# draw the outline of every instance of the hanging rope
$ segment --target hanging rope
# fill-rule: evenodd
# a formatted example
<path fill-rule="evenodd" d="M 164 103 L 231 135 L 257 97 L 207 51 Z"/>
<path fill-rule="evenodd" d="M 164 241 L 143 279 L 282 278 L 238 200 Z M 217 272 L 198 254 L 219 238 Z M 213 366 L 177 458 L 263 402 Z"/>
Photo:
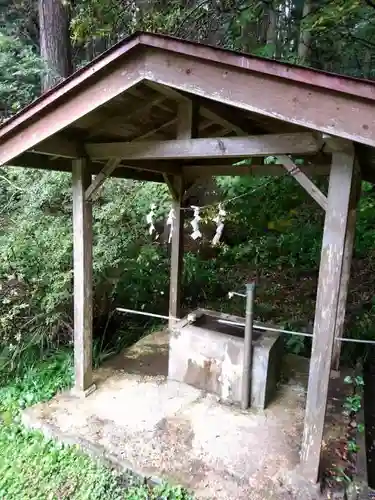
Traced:
<path fill-rule="evenodd" d="M 258 186 L 246 192 L 225 200 L 212 203 L 200 206 L 192 205 L 189 207 L 180 207 L 180 210 L 189 211 L 193 210 L 193 219 L 190 223 L 193 229 L 191 236 L 194 240 L 202 237 L 202 234 L 199 228 L 200 221 L 202 220 L 201 211 L 213 208 L 217 208 L 217 215 L 212 219 L 217 225 L 215 234 L 213 238 L 212 243 L 215 247 L 220 241 L 224 226 L 224 221 L 227 213 L 224 207 L 234 201 L 253 194 L 258 191 L 263 189 L 272 184 L 278 182 L 282 179 L 288 176 L 292 176 L 295 172 L 299 171 L 299 167 L 296 166 L 295 168 L 285 172 L 284 174 L 275 178 L 272 178 Z M 155 216 L 156 204 L 151 204 L 150 211 L 146 217 L 147 222 L 149 225 L 149 234 L 152 235 L 155 231 L 154 220 Z M 176 214 L 173 208 L 169 212 L 167 219 L 167 225 L 170 226 L 169 237 L 168 242 L 171 243 L 174 226 L 174 222 L 176 219 Z M 156 235 L 156 239 L 160 236 Z"/>

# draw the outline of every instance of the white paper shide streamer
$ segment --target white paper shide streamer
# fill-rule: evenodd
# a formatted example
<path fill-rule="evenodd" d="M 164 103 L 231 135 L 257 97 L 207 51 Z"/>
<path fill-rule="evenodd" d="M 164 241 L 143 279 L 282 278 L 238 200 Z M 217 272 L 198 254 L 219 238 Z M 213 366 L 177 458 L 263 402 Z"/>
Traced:
<path fill-rule="evenodd" d="M 200 214 L 200 207 L 196 206 L 191 206 L 194 212 L 193 213 L 193 220 L 191 221 L 191 225 L 193 229 L 193 233 L 190 234 L 191 238 L 195 240 L 201 237 L 202 237 L 202 235 L 199 229 L 199 223 L 201 219 Z"/>
<path fill-rule="evenodd" d="M 170 226 L 170 229 L 168 242 L 170 243 L 172 239 L 173 232 L 176 218 L 176 214 L 174 208 L 171 208 L 170 212 L 169 212 L 166 224 Z"/>
<path fill-rule="evenodd" d="M 150 212 L 147 214 L 146 219 L 148 225 L 149 223 L 149 234 L 152 235 L 156 230 L 154 225 L 154 221 L 156 205 L 155 204 L 151 204 L 150 208 Z M 159 235 L 156 235 L 156 239 L 158 236 Z"/>
<path fill-rule="evenodd" d="M 212 241 L 212 245 L 215 246 L 219 243 L 223 232 L 224 226 L 224 222 L 226 214 L 226 212 L 223 208 L 221 204 L 219 204 L 218 208 L 218 212 L 216 216 L 212 219 L 217 225 L 216 232 L 214 236 Z"/>

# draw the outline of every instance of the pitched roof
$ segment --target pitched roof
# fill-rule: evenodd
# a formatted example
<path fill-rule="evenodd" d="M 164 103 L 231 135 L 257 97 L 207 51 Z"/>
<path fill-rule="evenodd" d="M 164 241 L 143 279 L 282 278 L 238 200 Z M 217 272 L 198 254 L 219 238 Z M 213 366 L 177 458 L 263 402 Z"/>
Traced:
<path fill-rule="evenodd" d="M 51 137 L 84 143 L 88 140 L 138 140 L 150 137 L 159 139 L 174 138 L 176 107 L 179 98 L 192 97 L 201 107 L 200 135 L 213 137 L 220 132 L 242 134 L 313 130 L 351 140 L 356 143 L 364 170 L 370 172 L 375 166 L 372 150 L 375 145 L 375 82 L 347 77 L 182 40 L 163 35 L 136 33 L 117 44 L 40 97 L 0 126 L 0 164 L 7 163 Z M 64 152 L 56 148 L 55 163 L 50 159 L 51 168 L 60 169 L 57 157 L 71 156 L 70 151 Z"/>

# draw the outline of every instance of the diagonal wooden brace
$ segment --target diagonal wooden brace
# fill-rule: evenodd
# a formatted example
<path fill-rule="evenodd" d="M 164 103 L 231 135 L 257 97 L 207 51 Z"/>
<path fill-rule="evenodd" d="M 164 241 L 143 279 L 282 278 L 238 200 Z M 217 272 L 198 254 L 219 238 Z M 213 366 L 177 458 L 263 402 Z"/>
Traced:
<path fill-rule="evenodd" d="M 98 175 L 96 175 L 94 179 L 86 190 L 85 193 L 85 201 L 92 201 L 94 194 L 98 192 L 105 180 L 109 177 L 119 164 L 122 160 L 119 158 L 111 158 L 104 167 Z"/>

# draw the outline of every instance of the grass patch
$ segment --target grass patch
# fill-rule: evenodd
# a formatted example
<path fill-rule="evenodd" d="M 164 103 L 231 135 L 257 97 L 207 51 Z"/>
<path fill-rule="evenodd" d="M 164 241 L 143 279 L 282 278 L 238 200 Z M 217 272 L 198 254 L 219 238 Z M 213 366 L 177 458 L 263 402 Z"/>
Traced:
<path fill-rule="evenodd" d="M 65 446 L 51 440 L 46 440 L 40 432 L 26 430 L 20 423 L 20 411 L 27 406 L 50 399 L 57 391 L 70 386 L 73 379 L 72 357 L 70 352 L 61 351 L 54 356 L 28 368 L 22 376 L 15 377 L 7 382 L 0 390 L 0 499 L 24 500 L 28 499 L 53 500 L 65 499 L 90 500 L 187 500 L 192 498 L 183 488 L 166 485 L 154 488 L 138 482 L 133 478 L 109 469 L 82 452 L 75 446 Z"/>

